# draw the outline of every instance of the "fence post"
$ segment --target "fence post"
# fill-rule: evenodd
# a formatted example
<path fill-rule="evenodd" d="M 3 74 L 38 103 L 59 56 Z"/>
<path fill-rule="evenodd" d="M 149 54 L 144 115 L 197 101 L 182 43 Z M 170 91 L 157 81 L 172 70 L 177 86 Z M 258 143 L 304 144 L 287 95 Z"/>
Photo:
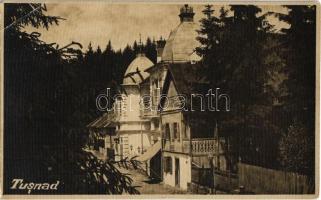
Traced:
<path fill-rule="evenodd" d="M 295 171 L 294 175 L 295 173 L 295 194 L 299 193 L 297 191 L 297 173 Z"/>
<path fill-rule="evenodd" d="M 198 184 L 200 184 L 201 176 L 201 168 L 197 168 L 198 170 L 198 181 L 197 179 Z"/>
<path fill-rule="evenodd" d="M 215 157 L 211 157 L 209 156 L 210 169 L 210 173 L 212 177 L 210 178 L 210 182 L 209 186 L 211 189 L 211 194 L 213 194 L 215 190 L 214 187 L 215 189 L 215 181 L 214 183 L 215 179 L 215 174 L 214 170 L 213 159 Z"/>

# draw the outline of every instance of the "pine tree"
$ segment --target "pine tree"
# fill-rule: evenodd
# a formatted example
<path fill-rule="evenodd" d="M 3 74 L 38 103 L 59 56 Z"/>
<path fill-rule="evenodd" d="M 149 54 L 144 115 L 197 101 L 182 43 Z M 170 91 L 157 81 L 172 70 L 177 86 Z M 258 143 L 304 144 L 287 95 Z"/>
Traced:
<path fill-rule="evenodd" d="M 286 34 L 282 39 L 284 50 L 283 56 L 286 61 L 286 66 L 284 70 L 287 78 L 283 85 L 286 92 L 282 101 L 283 105 L 282 107 L 287 120 L 284 129 L 285 133 L 282 138 L 283 143 L 280 144 L 280 158 L 283 162 L 283 167 L 295 171 L 306 174 L 312 179 L 314 179 L 314 168 L 315 164 L 314 160 L 315 150 L 314 146 L 315 140 L 315 102 L 316 58 L 316 6 L 285 6 L 289 9 L 289 14 L 277 14 L 280 20 L 286 22 L 291 26 L 287 29 L 282 29 L 282 33 Z M 303 155 L 297 158 L 292 158 L 293 154 Z M 286 146 L 296 147 L 296 152 Z M 289 157 L 286 155 L 292 155 Z"/>
<path fill-rule="evenodd" d="M 98 55 L 101 55 L 102 53 L 100 46 L 98 45 L 96 52 Z"/>
<path fill-rule="evenodd" d="M 93 48 L 91 42 L 90 42 L 88 46 L 88 50 L 86 51 L 85 58 L 88 62 L 92 62 L 94 53 Z"/>
<path fill-rule="evenodd" d="M 150 59 L 153 63 L 156 63 L 157 58 L 156 43 L 151 41 L 152 40 L 148 37 L 146 41 L 146 44 L 144 46 L 144 51 L 146 55 L 146 57 Z"/>
<path fill-rule="evenodd" d="M 140 50 L 138 45 L 136 41 L 136 39 L 133 44 L 133 47 L 132 48 L 135 54 L 137 54 L 139 51 Z"/>
<path fill-rule="evenodd" d="M 5 61 L 4 65 L 5 83 L 5 90 L 4 97 L 6 102 L 4 111 L 5 131 L 4 144 L 5 148 L 4 165 L 4 190 L 7 195 L 21 191 L 10 189 L 13 179 L 17 177 L 38 182 L 52 182 L 58 180 L 62 183 L 56 191 L 51 191 L 61 194 L 120 194 L 124 192 L 137 194 L 137 190 L 131 186 L 131 179 L 116 169 L 112 163 L 100 161 L 90 153 L 83 150 L 87 140 L 88 132 L 85 128 L 89 121 L 93 119 L 90 115 L 91 110 L 87 110 L 90 99 L 95 100 L 95 95 L 89 97 L 90 88 L 94 88 L 93 83 L 95 79 L 89 79 L 90 74 L 96 70 L 95 65 L 97 61 L 90 42 L 84 61 L 76 59 L 82 52 L 78 49 L 83 47 L 78 43 L 74 42 L 60 49 L 58 44 L 48 44 L 40 39 L 40 34 L 35 32 L 29 34 L 23 30 L 28 24 L 36 28 L 42 27 L 48 29 L 53 24 L 58 24 L 60 17 L 46 16 L 46 6 L 41 4 L 4 4 L 6 30 L 4 36 L 5 47 L 4 51 Z M 41 193 L 47 191 L 37 191 Z"/>
<path fill-rule="evenodd" d="M 289 13 L 288 15 L 279 14 L 279 19 L 286 22 L 291 25 L 289 29 L 283 29 L 282 31 L 285 35 L 284 39 L 285 45 L 288 50 L 284 55 L 287 62 L 287 66 L 285 70 L 288 76 L 285 86 L 288 90 L 288 94 L 286 97 L 287 109 L 290 114 L 305 125 L 311 133 L 314 132 L 314 118 L 315 102 L 315 68 L 316 64 L 315 60 L 316 52 L 316 6 L 287 6 Z"/>
<path fill-rule="evenodd" d="M 219 88 L 230 96 L 231 102 L 231 111 L 214 113 L 219 125 L 219 131 L 222 136 L 229 137 L 236 159 L 241 158 L 243 162 L 252 163 L 269 167 L 275 167 L 276 155 L 275 151 L 269 154 L 271 148 L 277 149 L 277 137 L 272 137 L 265 133 L 276 134 L 277 127 L 269 121 L 269 117 L 273 108 L 273 98 L 268 91 L 268 83 L 272 78 L 269 74 L 275 70 L 271 67 L 277 65 L 278 55 L 272 55 L 275 62 L 270 60 L 272 53 L 271 48 L 268 44 L 268 39 L 274 40 L 276 38 L 270 37 L 271 31 L 271 26 L 266 26 L 265 19 L 265 14 L 259 17 L 258 14 L 261 10 L 257 6 L 237 5 L 231 5 L 231 15 L 228 15 L 228 11 L 223 8 L 220 9 L 220 15 L 218 19 L 214 18 L 212 22 L 210 5 L 204 9 L 205 16 L 201 23 L 202 30 L 198 32 L 202 38 L 200 41 L 203 45 L 201 51 L 197 51 L 202 55 L 206 71 L 212 88 Z M 208 36 L 213 36 L 214 39 L 208 40 Z M 271 146 L 266 145 L 267 140 Z"/>
<path fill-rule="evenodd" d="M 204 10 L 202 11 L 205 16 L 205 18 L 200 19 L 201 25 L 201 29 L 197 31 L 199 33 L 198 40 L 201 44 L 201 47 L 198 47 L 197 50 L 200 55 L 204 55 L 208 54 L 215 44 L 216 39 L 217 41 L 216 33 L 218 26 L 217 24 L 218 20 L 217 18 L 213 16 L 214 10 L 212 9 L 212 5 L 206 5 Z"/>
<path fill-rule="evenodd" d="M 109 40 L 105 50 L 104 49 L 104 54 L 112 54 L 110 53 L 114 52 L 111 42 L 111 40 Z"/>

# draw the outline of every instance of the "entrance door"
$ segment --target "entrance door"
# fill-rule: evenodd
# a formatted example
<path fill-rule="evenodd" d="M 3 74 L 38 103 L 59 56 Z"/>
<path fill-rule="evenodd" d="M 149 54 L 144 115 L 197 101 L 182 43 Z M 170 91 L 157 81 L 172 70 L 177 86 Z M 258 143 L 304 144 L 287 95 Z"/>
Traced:
<path fill-rule="evenodd" d="M 175 158 L 175 184 L 178 188 L 179 187 L 180 179 L 180 168 L 179 159 L 177 158 Z"/>
<path fill-rule="evenodd" d="M 161 151 L 159 151 L 155 156 L 150 159 L 150 173 L 151 177 L 157 180 L 161 180 L 162 179 L 161 170 Z"/>
<path fill-rule="evenodd" d="M 119 138 L 120 150 L 119 155 L 120 153 L 120 158 L 122 159 L 126 157 L 126 155 L 127 157 L 129 153 L 128 142 L 128 136 L 122 136 L 120 137 Z"/>

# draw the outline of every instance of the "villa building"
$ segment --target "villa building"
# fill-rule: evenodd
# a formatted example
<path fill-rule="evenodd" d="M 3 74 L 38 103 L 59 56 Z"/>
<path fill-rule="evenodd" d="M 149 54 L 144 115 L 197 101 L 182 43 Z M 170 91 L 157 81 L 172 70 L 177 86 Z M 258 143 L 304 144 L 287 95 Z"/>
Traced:
<path fill-rule="evenodd" d="M 201 67 L 201 57 L 197 55 L 195 49 L 200 45 L 196 38 L 198 26 L 194 21 L 194 14 L 192 6 L 184 5 L 180 10 L 179 17 L 180 23 L 170 34 L 167 40 L 157 40 L 157 63 L 152 63 L 141 51 L 128 67 L 125 73 L 122 86 L 124 90 L 114 102 L 114 112 L 107 115 L 114 116 L 112 123 L 107 117 L 105 123 L 99 130 L 95 126 L 95 121 L 88 125 L 91 131 L 105 130 L 105 141 L 110 143 L 104 147 L 114 149 L 113 157 L 117 160 L 134 157 L 145 164 L 146 172 L 152 177 L 162 179 L 164 183 L 186 189 L 192 181 L 193 167 L 208 167 L 212 164 L 224 168 L 226 163 L 223 157 L 218 156 L 223 154 L 221 141 L 215 134 L 215 122 L 206 116 L 206 112 L 186 110 L 182 109 L 182 99 L 176 97 L 183 94 L 187 96 L 188 101 L 192 100 L 189 96 L 196 93 L 205 95 L 208 88 L 206 81 L 202 80 Z M 184 108 L 193 109 L 191 104 L 187 102 Z M 214 162 L 208 155 L 216 156 Z M 114 127 L 112 132 L 109 127 Z M 194 100 L 198 104 L 202 102 Z"/>

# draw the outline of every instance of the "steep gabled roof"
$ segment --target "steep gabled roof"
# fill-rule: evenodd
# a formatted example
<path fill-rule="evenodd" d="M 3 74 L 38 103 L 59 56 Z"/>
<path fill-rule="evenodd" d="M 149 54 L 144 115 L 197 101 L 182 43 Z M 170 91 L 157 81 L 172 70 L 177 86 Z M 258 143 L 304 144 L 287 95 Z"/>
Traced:
<path fill-rule="evenodd" d="M 168 72 L 166 76 L 162 94 L 167 96 L 169 89 L 170 83 L 173 82 L 176 90 L 179 95 L 183 95 L 185 97 L 184 102 L 185 107 L 181 111 L 184 115 L 186 121 L 193 127 L 197 129 L 202 131 L 198 133 L 193 133 L 197 135 L 197 137 L 206 137 L 212 133 L 215 123 L 216 113 L 208 107 L 209 101 L 208 94 L 210 87 L 209 81 L 207 81 L 206 77 L 206 72 L 203 67 L 201 63 L 193 64 L 184 63 L 180 64 L 170 64 Z M 160 107 L 159 105 L 160 112 L 167 112 L 160 109 L 164 107 L 166 98 L 161 98 Z M 191 96 L 198 94 L 203 96 L 202 99 L 197 96 Z"/>
<path fill-rule="evenodd" d="M 174 63 L 169 65 L 162 93 L 162 95 L 167 95 L 169 87 L 171 81 L 173 81 L 175 88 L 179 95 L 184 95 L 186 98 L 186 106 L 190 108 L 191 96 L 194 95 L 199 94 L 204 96 L 204 98 L 207 93 L 209 88 L 209 83 L 206 79 L 205 72 L 203 67 L 201 63 L 194 64 L 186 63 Z M 195 98 L 193 102 L 197 103 L 201 99 Z M 165 104 L 164 103 L 164 98 L 162 98 L 161 105 Z"/>
<path fill-rule="evenodd" d="M 175 63 L 177 64 L 172 64 L 168 66 L 169 72 L 170 72 L 176 87 L 177 91 L 182 94 L 190 94 L 204 91 L 201 91 L 208 88 L 204 88 L 210 83 L 206 80 L 206 77 L 202 70 L 203 68 L 201 64 L 199 62 L 198 64 L 182 63 L 181 64 Z"/>

